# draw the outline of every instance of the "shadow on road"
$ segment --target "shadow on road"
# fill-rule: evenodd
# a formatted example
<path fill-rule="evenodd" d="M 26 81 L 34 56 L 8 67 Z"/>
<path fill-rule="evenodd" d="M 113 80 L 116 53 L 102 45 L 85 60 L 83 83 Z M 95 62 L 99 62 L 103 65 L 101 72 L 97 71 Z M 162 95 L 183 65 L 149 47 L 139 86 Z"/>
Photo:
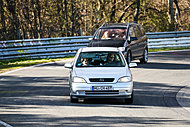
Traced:
<path fill-rule="evenodd" d="M 152 63 L 144 64 L 138 64 L 137 68 L 153 69 L 161 69 L 176 70 L 189 70 L 190 68 L 190 64 L 182 64 L 178 63 L 180 64 L 172 63 L 160 63 L 150 62 Z"/>
<path fill-rule="evenodd" d="M 22 119 L 18 119 L 11 122 L 14 122 L 14 127 L 36 127 L 34 126 L 43 127 L 77 127 L 96 126 L 100 127 L 115 126 L 160 126 L 164 126 L 166 122 L 167 123 L 170 123 L 170 125 L 176 125 L 174 126 L 181 125 L 189 125 L 190 123 L 190 121 L 186 120 L 182 120 L 166 118 L 162 117 L 163 118 L 158 117 L 154 118 L 155 117 L 132 117 L 112 116 L 98 116 L 82 117 L 84 116 L 76 117 L 78 116 L 74 117 L 46 117 L 45 113 L 43 118 L 36 115 L 16 115 L 9 114 L 5 115 L 1 115 L 5 117 L 8 116 L 13 119 L 16 117 L 24 118 L 28 118 L 24 120 Z M 31 121 L 35 121 L 36 122 L 31 122 Z"/>
<path fill-rule="evenodd" d="M 80 103 L 70 103 L 69 98 L 69 92 L 68 77 L 38 77 L 40 78 L 32 77 L 6 76 L 1 76 L 0 85 L 0 106 L 2 110 L 0 112 L 0 119 L 4 121 L 11 121 L 12 125 L 17 126 L 76 126 L 94 126 L 92 125 L 101 126 L 122 126 L 122 124 L 133 125 L 134 123 L 140 125 L 162 125 L 163 123 L 170 122 L 177 125 L 190 124 L 190 121 L 165 118 L 143 117 L 125 117 L 119 116 L 109 117 L 105 116 L 81 117 L 46 117 L 46 114 L 34 115 L 36 114 L 30 115 L 22 114 L 22 111 L 19 115 L 19 110 L 26 108 L 37 109 L 43 106 L 52 106 L 52 108 L 61 106 L 62 107 L 66 106 L 77 107 L 117 107 L 129 109 L 144 108 L 148 108 L 153 106 L 158 107 L 181 107 L 177 102 L 175 97 L 177 93 L 183 86 L 171 86 L 166 84 L 156 83 L 134 82 L 134 103 L 131 105 L 127 105 L 123 104 L 121 100 L 113 99 L 114 100 L 106 99 L 96 99 L 90 100 L 86 102 Z M 150 63 L 148 64 L 140 65 L 136 68 L 155 69 L 175 69 L 184 70 L 190 69 L 190 65 L 186 64 L 157 63 Z"/>
<path fill-rule="evenodd" d="M 35 77 L 23 77 L 5 76 L 4 79 L 0 81 L 0 106 L 4 108 L 22 108 L 22 105 L 34 105 L 61 106 L 92 106 L 90 107 L 103 106 L 124 105 L 122 100 L 118 99 L 91 99 L 82 103 L 70 103 L 69 98 L 69 91 L 68 78 L 66 77 L 41 77 L 37 79 L 34 81 Z M 171 87 L 166 84 L 153 83 L 139 82 L 134 82 L 134 88 L 135 92 L 134 97 L 134 103 L 133 105 L 135 109 L 134 105 L 147 106 L 166 106 L 179 107 L 179 105 L 176 100 L 175 97 L 177 93 L 183 86 L 175 86 Z M 168 100 L 172 101 L 172 105 L 168 105 Z M 13 105 L 18 105 L 14 107 Z"/>

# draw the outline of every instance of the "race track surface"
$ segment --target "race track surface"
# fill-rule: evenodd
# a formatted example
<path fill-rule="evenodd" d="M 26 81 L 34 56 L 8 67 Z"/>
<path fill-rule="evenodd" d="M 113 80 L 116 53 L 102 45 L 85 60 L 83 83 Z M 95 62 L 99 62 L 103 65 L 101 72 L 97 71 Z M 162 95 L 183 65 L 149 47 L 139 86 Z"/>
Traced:
<path fill-rule="evenodd" d="M 70 61 L 70 60 L 53 63 L 40 66 L 26 68 L 0 75 L 0 126 L 6 126 L 1 124 L 4 122 L 13 127 L 52 127 L 91 126 L 112 126 L 147 127 L 190 127 L 190 115 L 188 102 L 190 94 L 189 95 L 187 89 L 190 89 L 190 51 L 178 51 L 177 52 L 155 53 L 149 54 L 149 64 L 140 64 L 135 68 L 131 68 L 134 81 L 134 103 L 130 105 L 124 104 L 122 100 L 94 99 L 83 102 L 75 103 L 70 103 L 69 96 L 69 86 L 68 84 L 69 70 L 63 67 L 64 63 Z"/>

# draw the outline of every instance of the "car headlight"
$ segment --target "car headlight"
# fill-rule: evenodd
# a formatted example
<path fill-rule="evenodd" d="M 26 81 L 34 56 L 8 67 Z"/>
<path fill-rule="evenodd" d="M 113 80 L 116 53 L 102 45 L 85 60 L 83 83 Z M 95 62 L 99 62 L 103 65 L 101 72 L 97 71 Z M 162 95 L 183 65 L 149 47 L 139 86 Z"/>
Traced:
<path fill-rule="evenodd" d="M 120 82 L 128 82 L 132 81 L 132 78 L 127 76 L 126 77 L 122 77 L 117 81 Z"/>
<path fill-rule="evenodd" d="M 80 77 L 73 77 L 72 82 L 81 83 L 85 83 L 86 82 L 85 79 L 84 79 Z"/>

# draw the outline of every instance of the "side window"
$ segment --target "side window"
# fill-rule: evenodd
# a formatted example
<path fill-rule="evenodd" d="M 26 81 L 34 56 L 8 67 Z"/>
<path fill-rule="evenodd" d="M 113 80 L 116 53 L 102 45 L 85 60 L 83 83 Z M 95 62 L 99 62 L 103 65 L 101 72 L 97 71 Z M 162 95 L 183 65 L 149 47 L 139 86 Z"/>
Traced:
<path fill-rule="evenodd" d="M 94 38 L 95 39 L 99 39 L 100 31 L 100 30 L 96 32 Z"/>
<path fill-rule="evenodd" d="M 133 27 L 132 25 L 129 29 L 129 33 L 130 37 L 136 37 L 135 32 L 133 28 Z"/>
<path fill-rule="evenodd" d="M 141 37 L 141 35 L 142 37 L 141 32 L 138 26 L 136 24 L 134 27 L 137 37 Z"/>

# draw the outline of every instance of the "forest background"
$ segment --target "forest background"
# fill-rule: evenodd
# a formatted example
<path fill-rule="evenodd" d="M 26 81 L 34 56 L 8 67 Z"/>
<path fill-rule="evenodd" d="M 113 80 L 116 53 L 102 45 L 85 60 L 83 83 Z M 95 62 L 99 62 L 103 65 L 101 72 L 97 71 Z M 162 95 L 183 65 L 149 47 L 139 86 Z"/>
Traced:
<path fill-rule="evenodd" d="M 175 31 L 181 31 L 190 30 L 190 0 L 0 0 L 0 41 L 7 40 L 23 39 L 42 38 L 60 37 L 77 36 L 82 36 L 93 35 L 94 31 L 99 27 L 106 22 L 127 22 L 138 21 L 144 28 L 146 32 L 152 32 Z"/>

